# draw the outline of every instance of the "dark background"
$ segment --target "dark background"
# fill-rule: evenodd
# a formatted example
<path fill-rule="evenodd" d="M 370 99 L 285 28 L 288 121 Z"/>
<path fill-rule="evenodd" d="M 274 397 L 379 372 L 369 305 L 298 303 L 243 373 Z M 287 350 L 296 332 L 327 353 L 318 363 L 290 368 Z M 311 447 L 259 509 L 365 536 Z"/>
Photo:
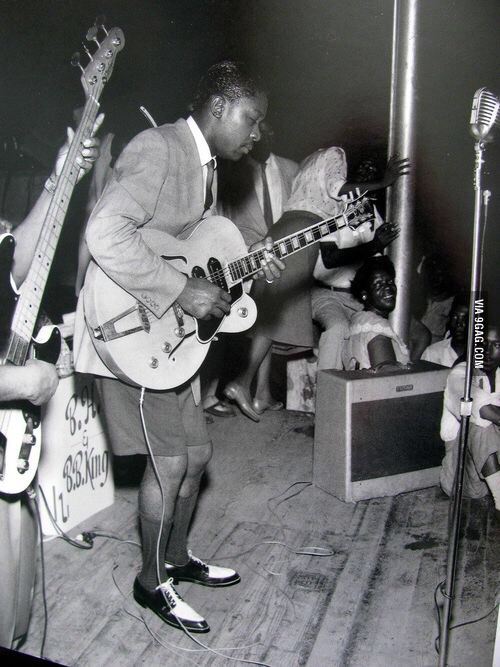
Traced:
<path fill-rule="evenodd" d="M 109 128 L 130 136 L 147 126 L 137 107 L 143 103 L 159 123 L 172 121 L 185 113 L 195 84 L 207 66 L 223 58 L 244 59 L 266 78 L 271 94 L 269 115 L 276 131 L 276 153 L 298 160 L 324 144 L 334 143 L 345 147 L 351 168 L 363 157 L 372 156 L 384 161 L 388 134 L 393 8 L 393 0 L 180 0 L 90 1 L 58 0 L 0 0 L 0 39 L 2 95 L 0 129 L 3 139 L 15 134 L 42 160 L 57 146 L 73 109 L 84 102 L 78 71 L 68 64 L 97 14 L 106 14 L 108 26 L 121 26 L 127 42 L 101 100 Z M 497 94 L 500 90 L 498 34 L 500 7 L 498 0 L 420 0 L 417 93 L 416 225 L 418 249 L 436 248 L 451 260 L 454 277 L 467 284 L 470 261 L 474 195 L 473 188 L 474 144 L 468 129 L 473 93 L 484 85 Z M 496 294 L 500 234 L 498 192 L 493 191 L 500 171 L 500 136 L 486 150 L 484 185 L 492 190 L 486 242 L 484 268 L 492 315 L 499 317 Z"/>

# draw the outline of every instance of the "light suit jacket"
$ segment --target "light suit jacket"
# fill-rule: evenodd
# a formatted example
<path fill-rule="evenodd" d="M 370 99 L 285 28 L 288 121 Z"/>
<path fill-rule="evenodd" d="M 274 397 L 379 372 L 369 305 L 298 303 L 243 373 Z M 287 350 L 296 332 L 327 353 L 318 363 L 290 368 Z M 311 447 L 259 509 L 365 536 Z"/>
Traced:
<path fill-rule="evenodd" d="M 144 131 L 131 141 L 117 160 L 113 175 L 92 213 L 87 226 L 86 239 L 91 255 L 105 273 L 152 311 L 160 318 L 176 299 L 185 286 L 186 278 L 154 253 L 142 239 L 138 229 L 144 226 L 162 231 L 176 238 L 186 238 L 203 216 L 205 194 L 203 184 L 203 172 L 194 138 L 185 120 L 180 118 L 177 122 Z M 80 294 L 75 325 L 74 350 L 76 370 L 106 376 L 112 376 L 95 352 L 84 322 L 83 311 L 84 286 Z"/>

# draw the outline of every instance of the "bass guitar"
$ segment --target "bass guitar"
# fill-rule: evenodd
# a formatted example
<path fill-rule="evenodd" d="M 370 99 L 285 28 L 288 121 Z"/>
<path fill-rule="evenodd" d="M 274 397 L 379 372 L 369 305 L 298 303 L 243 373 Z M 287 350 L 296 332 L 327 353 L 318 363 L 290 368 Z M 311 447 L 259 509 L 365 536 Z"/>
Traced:
<path fill-rule="evenodd" d="M 226 317 L 199 320 L 187 314 L 175 302 L 160 319 L 109 277 L 96 263 L 92 262 L 87 273 L 84 292 L 84 309 L 87 328 L 99 357 L 114 376 L 129 384 L 157 390 L 172 389 L 185 383 L 197 372 L 206 356 L 211 342 L 218 333 L 234 333 L 248 330 L 256 321 L 257 311 L 254 301 L 243 289 L 243 283 L 260 270 L 264 254 L 262 249 L 248 253 L 243 237 L 237 227 L 227 218 L 214 216 L 201 221 L 189 238 L 183 240 L 175 239 L 158 230 L 140 229 L 142 238 L 156 254 L 179 271 L 189 276 L 208 279 L 229 293 L 232 300 L 231 311 Z M 317 223 L 274 242 L 272 253 L 280 259 L 284 259 L 318 241 L 329 234 L 344 227 L 354 230 L 362 224 L 375 224 L 373 206 L 367 198 L 360 198 L 347 206 L 341 214 Z"/>
<path fill-rule="evenodd" d="M 12 235 L 4 235 L 0 241 L 0 278 L 1 302 L 11 307 L 2 314 L 0 356 L 2 365 L 12 364 L 22 367 L 30 357 L 36 357 L 55 364 L 59 354 L 60 344 L 60 333 L 56 327 L 43 327 L 35 341 L 33 336 L 42 298 L 72 193 L 77 181 L 80 168 L 77 162 L 83 140 L 90 138 L 99 107 L 99 98 L 106 83 L 110 79 L 117 53 L 124 47 L 124 35 L 118 27 L 108 31 L 102 26 L 105 36 L 101 43 L 97 40 L 98 28 L 92 27 L 86 37 L 99 45 L 93 55 L 88 52 L 91 61 L 84 69 L 73 56 L 73 64 L 80 66 L 82 73 L 81 81 L 85 92 L 86 100 L 81 120 L 71 142 L 67 156 L 55 187 L 45 220 L 42 227 L 30 269 L 20 291 L 13 289 L 10 274 L 10 268 L 14 253 L 14 239 Z M 31 483 L 36 473 L 40 455 L 40 409 L 27 402 L 1 403 L 0 418 L 0 493 L 16 494 L 25 490 Z"/>

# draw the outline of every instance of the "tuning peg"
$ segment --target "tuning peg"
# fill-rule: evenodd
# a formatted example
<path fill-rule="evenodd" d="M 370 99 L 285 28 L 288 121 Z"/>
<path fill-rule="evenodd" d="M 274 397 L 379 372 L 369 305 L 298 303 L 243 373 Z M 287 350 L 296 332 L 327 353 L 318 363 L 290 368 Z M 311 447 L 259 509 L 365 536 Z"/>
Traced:
<path fill-rule="evenodd" d="M 89 29 L 86 36 L 87 41 L 93 41 L 98 45 L 96 46 L 100 47 L 100 44 L 96 38 L 98 33 L 98 27 L 94 25 L 90 28 Z"/>
<path fill-rule="evenodd" d="M 80 63 L 80 54 L 79 52 L 75 52 L 72 57 L 70 61 L 72 66 L 80 68 L 83 73 L 84 69 Z"/>
<path fill-rule="evenodd" d="M 84 50 L 89 59 L 90 60 L 92 61 L 93 60 L 93 56 L 91 52 L 89 50 L 86 45 L 82 43 L 82 47 Z"/>
<path fill-rule="evenodd" d="M 98 15 L 95 20 L 95 26 L 102 28 L 102 29 L 106 35 L 108 35 L 108 31 L 106 29 L 104 24 L 106 20 L 106 19 L 105 15 Z"/>

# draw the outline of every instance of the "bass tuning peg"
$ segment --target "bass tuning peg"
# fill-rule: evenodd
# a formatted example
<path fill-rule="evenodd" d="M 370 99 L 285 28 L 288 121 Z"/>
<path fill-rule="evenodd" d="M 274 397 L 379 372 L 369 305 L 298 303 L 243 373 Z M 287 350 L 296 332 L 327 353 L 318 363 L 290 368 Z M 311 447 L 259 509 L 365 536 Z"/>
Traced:
<path fill-rule="evenodd" d="M 82 43 L 82 47 L 84 50 L 90 61 L 91 60 L 92 62 L 93 58 L 92 54 L 89 50 L 86 45 Z"/>
<path fill-rule="evenodd" d="M 106 19 L 105 15 L 98 15 L 95 20 L 95 26 L 99 27 L 103 30 L 106 35 L 108 35 L 108 32 L 104 25 L 106 20 Z"/>
<path fill-rule="evenodd" d="M 72 56 L 71 61 L 70 61 L 72 66 L 80 68 L 82 72 L 84 72 L 84 68 L 82 66 L 80 62 L 80 54 L 77 50 Z"/>
<path fill-rule="evenodd" d="M 94 26 L 90 27 L 86 35 L 87 42 L 88 41 L 93 41 L 98 45 L 96 46 L 100 47 L 100 44 L 97 39 L 98 29 L 98 27 L 94 25 Z"/>

